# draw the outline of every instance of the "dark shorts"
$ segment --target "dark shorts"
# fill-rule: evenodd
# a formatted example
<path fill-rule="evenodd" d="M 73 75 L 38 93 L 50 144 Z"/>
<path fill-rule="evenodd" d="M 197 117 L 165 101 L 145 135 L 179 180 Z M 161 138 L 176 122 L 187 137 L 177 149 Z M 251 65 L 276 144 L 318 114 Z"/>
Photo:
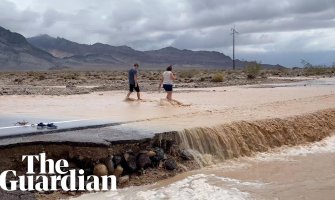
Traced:
<path fill-rule="evenodd" d="M 135 84 L 129 84 L 129 91 L 132 92 L 134 91 L 134 88 L 136 92 L 140 92 L 140 89 L 138 83 L 135 87 Z"/>
<path fill-rule="evenodd" d="M 166 89 L 164 90 L 168 92 L 173 90 L 173 85 L 167 84 L 163 84 L 163 88 Z"/>

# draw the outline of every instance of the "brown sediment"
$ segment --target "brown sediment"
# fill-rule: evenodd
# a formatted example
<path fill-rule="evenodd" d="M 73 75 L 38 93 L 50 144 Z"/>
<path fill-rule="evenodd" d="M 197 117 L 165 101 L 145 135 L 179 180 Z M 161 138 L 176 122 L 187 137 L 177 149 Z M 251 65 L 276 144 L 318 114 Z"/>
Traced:
<path fill-rule="evenodd" d="M 198 153 L 195 157 L 198 157 L 198 161 L 200 165 L 210 164 L 213 160 L 204 159 L 204 155 L 212 155 L 214 160 L 222 161 L 228 159 L 243 156 L 249 156 L 257 152 L 261 152 L 268 151 L 269 149 L 286 145 L 292 146 L 318 141 L 332 134 L 335 129 L 335 109 L 325 110 L 309 114 L 282 119 L 278 118 L 253 121 L 242 121 L 219 125 L 211 127 L 202 127 L 186 129 L 172 134 L 168 133 L 159 136 L 160 139 L 173 140 L 178 144 L 179 148 L 186 149 L 190 149 Z"/>
<path fill-rule="evenodd" d="M 154 138 L 147 140 L 131 141 L 127 143 L 112 144 L 104 146 L 84 146 L 87 144 L 75 144 L 49 143 L 45 142 L 40 144 L 36 143 L 32 144 L 4 146 L 0 149 L 1 162 L 0 166 L 0 170 L 3 171 L 8 169 L 17 170 L 19 175 L 25 172 L 26 166 L 21 160 L 21 155 L 46 153 L 48 158 L 56 159 L 65 159 L 69 161 L 72 168 L 78 168 L 75 162 L 74 158 L 86 159 L 93 163 L 99 163 L 104 158 L 109 155 L 117 155 L 121 156 L 127 152 L 131 152 L 137 155 L 144 150 L 151 151 L 156 147 L 163 149 L 166 156 L 163 160 L 172 159 L 178 163 L 177 169 L 170 171 L 160 163 L 155 166 L 151 166 L 144 171 L 124 172 L 123 175 L 129 175 L 129 181 L 118 186 L 123 187 L 134 185 L 139 185 L 152 183 L 175 175 L 188 170 L 192 170 L 211 163 L 242 156 L 248 156 L 252 155 L 256 152 L 262 152 L 285 145 L 293 146 L 318 141 L 319 141 L 335 132 L 335 109 L 327 109 L 313 113 L 281 119 L 277 118 L 253 121 L 242 121 L 230 123 L 209 127 L 202 127 L 186 129 L 179 131 L 157 134 Z M 61 191 L 51 194 L 37 194 L 38 198 L 43 199 L 56 199 L 65 194 Z M 188 150 L 194 158 L 190 160 L 185 159 L 185 155 L 181 155 L 183 150 Z M 82 194 L 72 192 L 65 195 L 77 195 Z"/>

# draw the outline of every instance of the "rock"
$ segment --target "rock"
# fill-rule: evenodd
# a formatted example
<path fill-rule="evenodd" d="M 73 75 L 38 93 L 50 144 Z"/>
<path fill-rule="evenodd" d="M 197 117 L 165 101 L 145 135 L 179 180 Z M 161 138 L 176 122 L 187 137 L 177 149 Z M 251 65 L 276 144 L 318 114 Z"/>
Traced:
<path fill-rule="evenodd" d="M 100 177 L 103 176 L 108 175 L 108 170 L 106 166 L 107 165 L 102 164 L 98 164 L 94 166 L 93 174 Z"/>
<path fill-rule="evenodd" d="M 153 151 L 148 151 L 147 154 L 149 157 L 152 157 L 156 155 L 157 154 Z"/>
<path fill-rule="evenodd" d="M 130 155 L 129 153 L 124 153 L 123 157 L 126 162 L 128 162 Z"/>
<path fill-rule="evenodd" d="M 125 153 L 124 155 L 124 159 L 126 163 L 127 170 L 129 170 L 131 172 L 136 171 L 137 167 L 136 161 L 136 157 L 133 154 L 129 153 Z"/>
<path fill-rule="evenodd" d="M 84 169 L 89 168 L 93 169 L 94 168 L 94 164 L 92 160 L 89 158 L 85 158 L 83 159 Z"/>
<path fill-rule="evenodd" d="M 147 154 L 149 152 L 146 150 L 143 150 L 139 151 L 139 154 Z"/>
<path fill-rule="evenodd" d="M 74 159 L 74 162 L 78 168 L 83 169 L 84 169 L 84 165 L 83 158 L 80 156 L 74 156 L 73 161 Z"/>
<path fill-rule="evenodd" d="M 167 159 L 164 163 L 165 168 L 168 170 L 175 170 L 177 168 L 177 164 L 175 160 L 173 159 Z"/>
<path fill-rule="evenodd" d="M 93 173 L 93 169 L 86 169 L 84 170 L 85 174 L 84 172 L 85 176 L 87 176 L 94 174 Z"/>
<path fill-rule="evenodd" d="M 79 169 L 93 169 L 94 167 L 93 161 L 91 159 L 82 157 L 83 156 L 74 156 L 73 161 Z"/>
<path fill-rule="evenodd" d="M 112 175 L 114 171 L 114 169 L 113 156 L 110 155 L 106 157 L 104 161 L 104 163 L 106 166 L 108 170 L 108 175 Z"/>
<path fill-rule="evenodd" d="M 123 176 L 118 179 L 118 183 L 121 184 L 121 185 L 129 182 L 129 175 L 124 175 L 126 176 Z"/>
<path fill-rule="evenodd" d="M 158 162 L 163 159 L 164 159 L 164 154 L 165 156 L 163 149 L 156 147 L 154 151 L 156 154 L 156 155 L 151 158 L 153 161 Z"/>
<path fill-rule="evenodd" d="M 149 157 L 146 153 L 142 153 L 138 155 L 137 162 L 137 167 L 140 169 L 145 169 L 150 166 L 151 166 L 151 161 Z"/>
<path fill-rule="evenodd" d="M 185 160 L 193 160 L 194 158 L 192 154 L 187 150 L 183 149 L 185 150 L 181 150 L 180 153 L 180 157 Z"/>
<path fill-rule="evenodd" d="M 123 169 L 121 165 L 118 165 L 114 170 L 114 174 L 112 174 L 116 176 L 117 177 L 121 177 L 119 176 L 123 173 Z"/>
<path fill-rule="evenodd" d="M 120 156 L 114 156 L 113 159 L 114 165 L 116 166 L 120 164 L 122 159 L 122 157 Z"/>

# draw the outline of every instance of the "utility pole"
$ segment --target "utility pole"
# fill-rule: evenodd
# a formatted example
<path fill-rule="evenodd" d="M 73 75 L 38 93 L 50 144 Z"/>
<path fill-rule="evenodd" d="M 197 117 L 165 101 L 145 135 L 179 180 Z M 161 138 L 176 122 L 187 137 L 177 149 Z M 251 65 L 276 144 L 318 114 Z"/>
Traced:
<path fill-rule="evenodd" d="M 234 28 L 231 28 L 231 34 L 233 37 L 233 70 L 235 70 L 235 34 L 238 33 L 235 28 L 235 25 Z"/>

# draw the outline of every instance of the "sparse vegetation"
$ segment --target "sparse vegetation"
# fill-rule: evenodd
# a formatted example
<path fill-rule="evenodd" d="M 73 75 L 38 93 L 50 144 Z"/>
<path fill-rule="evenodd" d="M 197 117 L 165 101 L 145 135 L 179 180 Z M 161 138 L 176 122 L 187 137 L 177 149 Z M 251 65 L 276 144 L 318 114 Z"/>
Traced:
<path fill-rule="evenodd" d="M 301 62 L 304 66 L 304 68 L 302 70 L 302 75 L 307 76 L 316 76 L 321 75 L 334 74 L 335 68 L 335 63 L 332 64 L 334 65 L 330 67 L 328 66 L 317 65 L 313 65 L 307 61 L 302 59 Z"/>
<path fill-rule="evenodd" d="M 187 70 L 183 70 L 178 73 L 180 78 L 192 78 L 200 73 L 200 71 L 195 69 L 191 69 Z"/>
<path fill-rule="evenodd" d="M 327 74 L 330 69 L 331 68 L 319 67 L 305 67 L 303 70 L 303 75 L 308 76 L 322 75 Z"/>
<path fill-rule="evenodd" d="M 223 73 L 217 73 L 212 76 L 212 81 L 215 82 L 223 82 L 224 78 L 224 77 Z"/>
<path fill-rule="evenodd" d="M 97 91 L 128 90 L 128 74 L 127 70 L 111 71 L 45 71 L 23 72 L 0 72 L 0 83 L 3 87 L 0 90 L 0 95 L 27 94 L 44 94 L 57 95 L 82 94 Z M 252 84 L 287 82 L 287 80 L 273 79 L 268 79 L 267 76 L 284 77 L 311 76 L 335 77 L 335 62 L 333 66 L 323 67 L 311 66 L 303 68 L 298 67 L 294 68 L 260 69 L 259 63 L 251 63 L 251 65 L 244 69 L 228 70 L 194 69 L 176 70 L 177 79 L 174 81 L 176 87 L 185 88 L 201 88 L 221 86 Z M 139 82 L 144 91 L 156 91 L 163 71 L 161 70 L 140 70 Z M 75 87 L 64 87 L 70 84 Z M 55 86 L 63 86 L 61 87 L 53 87 Z M 249 77 L 247 80 L 245 77 Z"/>
<path fill-rule="evenodd" d="M 24 79 L 25 78 L 15 78 L 14 81 L 14 83 L 18 84 L 22 84 Z"/>
<path fill-rule="evenodd" d="M 46 75 L 45 74 L 41 74 L 38 76 L 38 80 L 41 80 L 39 81 L 46 79 Z"/>
<path fill-rule="evenodd" d="M 253 62 L 252 62 L 245 67 L 244 71 L 246 74 L 248 79 L 254 79 L 260 74 L 261 68 L 261 64 L 255 61 Z"/>
<path fill-rule="evenodd" d="M 66 74 L 62 77 L 66 80 L 76 80 L 78 77 L 78 75 L 74 73 L 69 73 L 67 74 Z"/>

